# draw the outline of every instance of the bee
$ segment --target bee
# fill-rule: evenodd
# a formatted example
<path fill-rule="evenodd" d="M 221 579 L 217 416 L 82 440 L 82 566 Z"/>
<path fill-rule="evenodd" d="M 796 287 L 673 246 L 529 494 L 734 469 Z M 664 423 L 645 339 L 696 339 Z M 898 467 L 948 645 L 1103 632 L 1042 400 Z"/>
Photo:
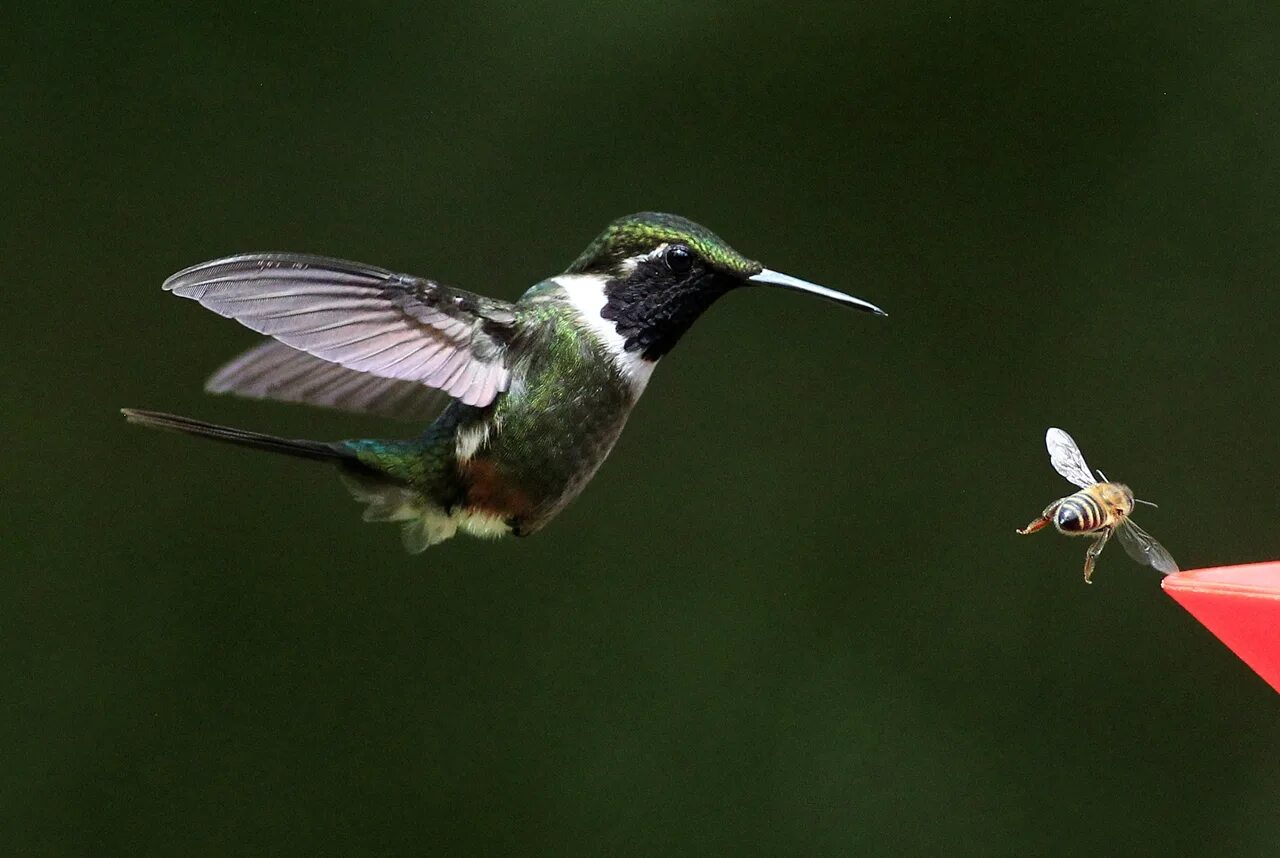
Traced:
<path fill-rule="evenodd" d="M 1178 571 L 1177 565 L 1167 550 L 1130 519 L 1135 503 L 1154 504 L 1135 498 L 1131 489 L 1124 484 L 1107 481 L 1105 475 L 1098 471 L 1101 481 L 1095 479 L 1074 440 L 1063 430 L 1051 427 L 1046 434 L 1046 444 L 1053 468 L 1062 476 L 1082 490 L 1055 501 L 1046 508 L 1039 517 L 1017 532 L 1024 535 L 1033 533 L 1052 523 L 1060 533 L 1070 536 L 1092 536 L 1095 540 L 1087 550 L 1083 571 L 1085 583 L 1090 583 L 1096 559 L 1114 532 L 1131 559 L 1167 574 Z"/>

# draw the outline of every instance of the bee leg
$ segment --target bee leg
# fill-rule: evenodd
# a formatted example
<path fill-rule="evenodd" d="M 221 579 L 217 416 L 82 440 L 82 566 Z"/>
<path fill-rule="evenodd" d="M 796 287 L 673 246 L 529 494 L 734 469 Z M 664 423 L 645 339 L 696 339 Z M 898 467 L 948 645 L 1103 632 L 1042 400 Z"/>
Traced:
<path fill-rule="evenodd" d="M 1084 569 L 1084 579 L 1085 583 L 1091 583 L 1091 577 L 1097 557 L 1100 553 L 1110 537 L 1113 528 L 1105 528 L 1101 533 L 1094 541 L 1087 551 Z"/>
<path fill-rule="evenodd" d="M 1027 535 L 1035 532 L 1043 528 L 1051 522 L 1060 502 L 1056 501 L 1045 509 L 1040 516 L 1032 521 L 1025 527 L 1017 530 L 1016 532 L 1022 535 Z"/>

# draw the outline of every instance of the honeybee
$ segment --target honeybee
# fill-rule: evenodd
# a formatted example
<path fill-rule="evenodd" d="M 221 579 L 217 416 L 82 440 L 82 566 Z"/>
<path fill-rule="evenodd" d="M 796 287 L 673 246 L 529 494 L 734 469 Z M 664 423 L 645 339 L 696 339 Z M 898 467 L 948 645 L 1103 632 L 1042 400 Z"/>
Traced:
<path fill-rule="evenodd" d="M 1073 494 L 1055 501 L 1046 508 L 1039 517 L 1017 532 L 1024 535 L 1034 533 L 1051 522 L 1059 532 L 1069 536 L 1093 536 L 1095 541 L 1087 550 L 1083 571 L 1085 583 L 1090 583 L 1096 559 L 1113 533 L 1132 559 L 1166 574 L 1178 571 L 1177 565 L 1166 549 L 1129 519 L 1136 502 L 1156 506 L 1136 498 L 1129 487 L 1121 483 L 1109 482 L 1101 471 L 1097 472 L 1102 481 L 1094 478 L 1074 440 L 1063 430 L 1051 427 L 1046 433 L 1046 444 L 1053 468 L 1063 477 L 1082 489 Z"/>

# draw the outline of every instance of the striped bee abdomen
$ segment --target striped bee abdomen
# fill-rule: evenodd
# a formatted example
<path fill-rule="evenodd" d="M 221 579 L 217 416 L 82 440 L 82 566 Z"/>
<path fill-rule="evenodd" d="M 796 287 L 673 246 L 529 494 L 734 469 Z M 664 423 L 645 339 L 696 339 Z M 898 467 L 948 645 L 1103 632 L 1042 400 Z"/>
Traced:
<path fill-rule="evenodd" d="M 1061 532 L 1078 534 L 1094 532 L 1104 526 L 1108 518 L 1102 506 L 1088 490 L 1083 490 L 1062 500 L 1054 517 L 1054 524 Z"/>

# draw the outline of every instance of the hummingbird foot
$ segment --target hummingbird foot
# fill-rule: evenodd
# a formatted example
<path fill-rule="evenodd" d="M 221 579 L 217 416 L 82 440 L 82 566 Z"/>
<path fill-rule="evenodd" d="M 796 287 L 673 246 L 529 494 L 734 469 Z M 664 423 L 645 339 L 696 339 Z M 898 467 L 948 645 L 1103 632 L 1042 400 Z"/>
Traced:
<path fill-rule="evenodd" d="M 390 522 L 402 524 L 402 542 L 409 553 L 416 554 L 453 537 L 460 529 L 472 536 L 484 538 L 497 538 L 511 533 L 512 528 L 505 519 L 480 509 L 461 508 L 446 510 L 429 500 L 413 488 L 360 473 L 349 472 L 342 474 L 343 481 L 356 500 L 367 505 L 362 517 L 365 522 Z"/>
<path fill-rule="evenodd" d="M 449 513 L 429 502 L 418 492 L 407 486 L 356 472 L 342 473 L 343 482 L 356 500 L 367 505 L 362 517 L 365 522 L 394 522 L 402 524 L 402 541 L 408 553 L 417 554 L 456 535 L 457 523 Z"/>

